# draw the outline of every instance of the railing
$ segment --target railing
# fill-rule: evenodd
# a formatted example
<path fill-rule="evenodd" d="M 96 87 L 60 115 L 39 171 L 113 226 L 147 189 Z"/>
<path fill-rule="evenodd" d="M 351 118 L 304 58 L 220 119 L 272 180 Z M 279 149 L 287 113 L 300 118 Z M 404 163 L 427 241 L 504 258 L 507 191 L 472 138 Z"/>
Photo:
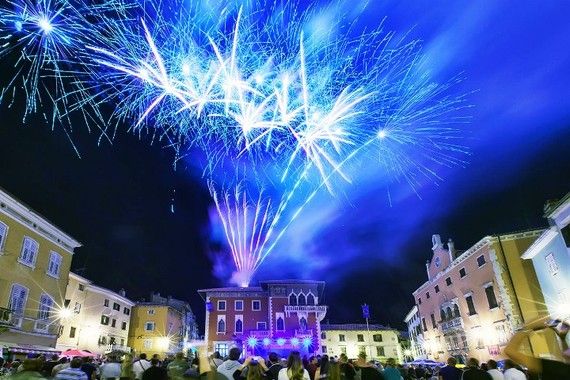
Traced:
<path fill-rule="evenodd" d="M 295 330 L 295 336 L 300 338 L 307 337 L 312 337 L 313 335 L 313 331 L 312 329 L 310 330 Z"/>
<path fill-rule="evenodd" d="M 441 322 L 440 326 L 442 331 L 444 333 L 450 330 L 463 328 L 463 322 L 461 317 L 455 317 L 455 318 Z"/>
<path fill-rule="evenodd" d="M 327 310 L 327 306 L 321 305 L 314 305 L 294 306 L 286 305 L 285 308 L 285 312 L 326 312 Z"/>
<path fill-rule="evenodd" d="M 256 337 L 270 337 L 270 331 L 268 330 L 253 330 L 249 332 L 251 333 L 250 334 Z"/>
<path fill-rule="evenodd" d="M 114 344 L 110 344 L 108 345 L 107 345 L 104 351 L 106 353 L 115 352 L 119 351 L 118 352 L 130 353 L 132 350 L 129 346 Z"/>

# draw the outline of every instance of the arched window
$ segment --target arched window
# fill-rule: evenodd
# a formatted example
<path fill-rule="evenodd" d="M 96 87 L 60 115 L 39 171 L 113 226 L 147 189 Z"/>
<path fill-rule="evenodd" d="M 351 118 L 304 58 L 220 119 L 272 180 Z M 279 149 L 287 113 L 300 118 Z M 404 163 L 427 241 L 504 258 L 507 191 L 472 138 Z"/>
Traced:
<path fill-rule="evenodd" d="M 459 308 L 457 304 L 455 304 L 454 307 L 454 316 L 456 317 L 460 317 L 460 313 Z"/>
<path fill-rule="evenodd" d="M 307 305 L 315 305 L 315 297 L 311 294 L 313 293 L 309 293 L 307 297 Z"/>
<path fill-rule="evenodd" d="M 289 305 L 297 305 L 297 297 L 293 292 L 289 297 Z"/>
<path fill-rule="evenodd" d="M 452 312 L 450 307 L 447 307 L 446 309 L 446 313 L 447 319 L 452 319 L 453 317 Z"/>
<path fill-rule="evenodd" d="M 299 322 L 300 326 L 300 330 L 301 332 L 305 332 L 307 329 L 307 322 L 306 318 L 302 317 Z"/>
<path fill-rule="evenodd" d="M 442 308 L 440 311 L 440 316 L 442 321 L 445 321 L 446 320 L 446 316 L 444 311 Z"/>
<path fill-rule="evenodd" d="M 239 318 L 235 323 L 235 332 L 238 333 L 242 333 L 243 331 L 243 323 Z"/>
<path fill-rule="evenodd" d="M 220 319 L 218 322 L 217 328 L 217 332 L 220 333 L 225 333 L 226 329 L 225 328 L 225 321 L 224 319 Z"/>
<path fill-rule="evenodd" d="M 276 321 L 276 330 L 279 331 L 283 331 L 285 330 L 284 326 L 284 322 L 283 318 L 279 317 Z"/>
<path fill-rule="evenodd" d="M 298 297 L 298 305 L 302 306 L 306 305 L 306 298 L 304 294 L 302 292 Z"/>

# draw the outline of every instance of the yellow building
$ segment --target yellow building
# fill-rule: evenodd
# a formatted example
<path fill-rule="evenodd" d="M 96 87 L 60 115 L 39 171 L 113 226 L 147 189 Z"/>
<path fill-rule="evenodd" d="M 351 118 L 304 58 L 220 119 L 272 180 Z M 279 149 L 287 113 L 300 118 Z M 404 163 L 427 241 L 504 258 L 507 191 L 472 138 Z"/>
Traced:
<path fill-rule="evenodd" d="M 192 342 L 198 339 L 198 331 L 195 317 L 188 303 L 171 297 L 161 297 L 159 293 L 152 293 L 148 302 L 138 302 L 132 309 L 128 343 L 135 353 L 157 354 L 163 357 L 178 352 L 184 352 L 188 350 Z"/>
<path fill-rule="evenodd" d="M 74 249 L 82 246 L 78 242 L 40 215 L 10 195 L 0 189 L 0 351 L 3 356 L 54 351 L 59 329 L 57 310 L 62 306 Z"/>
<path fill-rule="evenodd" d="M 82 349 L 100 355 L 112 352 L 128 352 L 132 351 L 127 345 L 131 309 L 134 303 L 127 298 L 124 289 L 117 293 L 105 288 L 97 286 L 90 280 L 71 272 L 69 278 L 64 304 L 65 308 L 60 321 L 62 326 L 56 348 L 62 351 L 69 349 Z"/>

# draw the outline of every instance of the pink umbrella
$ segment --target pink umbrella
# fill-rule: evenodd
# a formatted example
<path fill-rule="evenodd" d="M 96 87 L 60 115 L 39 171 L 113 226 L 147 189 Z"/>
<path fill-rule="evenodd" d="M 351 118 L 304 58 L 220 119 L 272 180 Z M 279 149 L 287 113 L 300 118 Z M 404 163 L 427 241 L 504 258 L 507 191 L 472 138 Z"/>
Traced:
<path fill-rule="evenodd" d="M 69 349 L 62 353 L 61 355 L 67 357 L 92 357 L 96 356 L 96 355 L 88 351 L 81 350 L 75 349 Z"/>

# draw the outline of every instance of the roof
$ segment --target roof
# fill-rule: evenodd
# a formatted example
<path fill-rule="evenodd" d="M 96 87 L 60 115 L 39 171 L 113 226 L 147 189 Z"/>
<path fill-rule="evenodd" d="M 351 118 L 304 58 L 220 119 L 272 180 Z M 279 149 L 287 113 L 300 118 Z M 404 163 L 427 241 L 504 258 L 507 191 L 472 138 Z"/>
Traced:
<path fill-rule="evenodd" d="M 373 331 L 386 330 L 396 330 L 396 329 L 386 326 L 378 324 L 369 324 L 367 327 L 367 324 L 321 324 L 321 331 L 364 331 L 369 330 Z"/>
<path fill-rule="evenodd" d="M 217 292 L 221 291 L 230 292 L 234 291 L 237 292 L 242 292 L 246 291 L 259 292 L 264 290 L 260 287 L 222 287 L 220 288 L 216 288 L 202 289 L 198 290 L 198 293 Z"/>

